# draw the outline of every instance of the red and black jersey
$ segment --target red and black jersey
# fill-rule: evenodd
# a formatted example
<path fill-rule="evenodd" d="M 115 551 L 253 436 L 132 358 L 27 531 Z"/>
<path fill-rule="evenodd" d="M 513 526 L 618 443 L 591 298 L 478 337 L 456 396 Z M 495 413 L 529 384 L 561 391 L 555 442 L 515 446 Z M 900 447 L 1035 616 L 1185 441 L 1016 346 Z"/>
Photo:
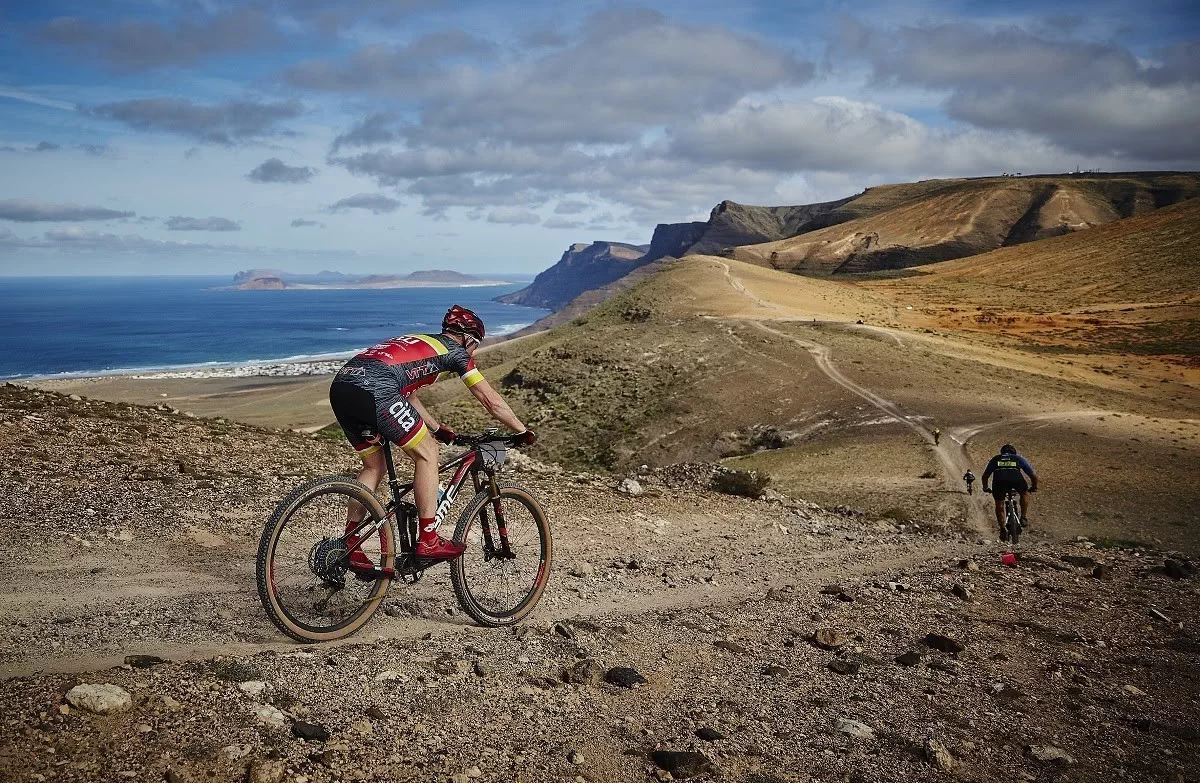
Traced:
<path fill-rule="evenodd" d="M 369 390 L 379 399 L 389 394 L 408 395 L 420 388 L 454 375 L 461 377 L 466 386 L 470 387 L 484 379 L 465 348 L 446 334 L 412 334 L 392 338 L 361 352 L 347 363 L 338 374 L 336 380 L 350 382 Z"/>

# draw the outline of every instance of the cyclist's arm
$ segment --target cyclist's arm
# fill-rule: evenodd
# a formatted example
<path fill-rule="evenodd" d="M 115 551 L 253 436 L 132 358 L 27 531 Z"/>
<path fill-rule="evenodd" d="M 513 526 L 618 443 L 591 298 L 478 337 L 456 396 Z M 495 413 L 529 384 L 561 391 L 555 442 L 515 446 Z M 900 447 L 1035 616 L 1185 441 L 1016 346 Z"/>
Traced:
<path fill-rule="evenodd" d="M 514 432 L 522 432 L 527 429 L 515 415 L 508 404 L 498 392 L 493 389 L 485 379 L 481 378 L 469 387 L 471 392 L 489 413 L 495 419 Z"/>
<path fill-rule="evenodd" d="M 996 459 L 994 456 L 989 462 L 981 478 L 981 483 L 984 489 L 987 489 L 990 479 L 995 470 L 995 465 Z"/>
<path fill-rule="evenodd" d="M 440 428 L 440 424 L 423 406 L 418 397 L 417 390 L 415 390 L 408 395 L 408 400 L 418 412 L 431 432 L 435 432 Z"/>
<path fill-rule="evenodd" d="M 1018 456 L 1018 462 L 1022 471 L 1023 471 L 1030 477 L 1032 489 L 1036 490 L 1039 482 L 1038 477 L 1031 464 L 1023 457 Z"/>

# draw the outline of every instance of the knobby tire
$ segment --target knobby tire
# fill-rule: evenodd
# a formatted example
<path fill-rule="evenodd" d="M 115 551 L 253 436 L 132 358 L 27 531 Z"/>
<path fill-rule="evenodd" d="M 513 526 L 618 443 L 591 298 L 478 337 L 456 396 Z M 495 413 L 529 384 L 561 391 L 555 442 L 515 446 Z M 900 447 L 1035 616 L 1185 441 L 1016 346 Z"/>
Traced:
<path fill-rule="evenodd" d="M 354 499 L 365 507 L 374 520 L 383 519 L 387 513 L 375 495 L 364 485 L 347 476 L 331 476 L 312 480 L 298 487 L 280 501 L 263 531 L 257 557 L 257 583 L 259 595 L 268 617 L 281 631 L 297 641 L 308 643 L 336 640 L 353 634 L 369 621 L 387 594 L 392 577 L 381 577 L 375 580 L 369 595 L 357 611 L 341 623 L 326 627 L 309 625 L 292 616 L 280 602 L 273 584 L 272 561 L 280 536 L 288 521 L 306 502 L 327 494 L 335 494 Z M 380 531 L 381 536 L 387 535 L 388 545 L 381 550 L 391 555 L 385 559 L 390 561 L 395 554 L 397 537 L 393 518 L 389 519 Z"/>
<path fill-rule="evenodd" d="M 540 550 L 538 571 L 535 581 L 520 602 L 506 611 L 490 612 L 477 601 L 471 592 L 465 567 L 466 559 L 481 557 L 481 552 L 472 549 L 467 537 L 473 525 L 479 524 L 480 512 L 485 509 L 491 512 L 491 499 L 488 489 L 478 492 L 461 514 L 456 525 L 453 541 L 468 544 L 468 550 L 451 564 L 450 575 L 455 594 L 463 610 L 479 624 L 486 627 L 503 627 L 516 624 L 532 612 L 540 599 L 547 584 L 553 557 L 552 537 L 548 520 L 543 509 L 534 497 L 525 489 L 509 482 L 497 481 L 501 500 L 515 501 L 526 508 L 538 529 Z M 530 552 L 520 552 L 517 557 L 532 557 Z M 490 520 L 495 536 L 495 518 L 491 515 Z"/>

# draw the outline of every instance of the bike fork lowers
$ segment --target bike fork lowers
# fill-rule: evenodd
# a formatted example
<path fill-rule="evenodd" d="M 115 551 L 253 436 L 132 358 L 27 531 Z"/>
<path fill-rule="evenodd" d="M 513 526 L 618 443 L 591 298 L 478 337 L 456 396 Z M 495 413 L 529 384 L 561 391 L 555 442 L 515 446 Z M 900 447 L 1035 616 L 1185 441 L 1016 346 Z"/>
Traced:
<path fill-rule="evenodd" d="M 491 500 L 492 510 L 496 520 L 496 526 L 501 546 L 497 548 L 488 517 L 488 512 L 486 504 L 480 511 L 481 525 L 485 546 L 486 558 L 516 559 L 511 549 L 498 487 L 496 483 L 494 471 L 487 471 L 487 486 Z M 484 489 L 477 473 L 474 478 L 477 492 Z"/>

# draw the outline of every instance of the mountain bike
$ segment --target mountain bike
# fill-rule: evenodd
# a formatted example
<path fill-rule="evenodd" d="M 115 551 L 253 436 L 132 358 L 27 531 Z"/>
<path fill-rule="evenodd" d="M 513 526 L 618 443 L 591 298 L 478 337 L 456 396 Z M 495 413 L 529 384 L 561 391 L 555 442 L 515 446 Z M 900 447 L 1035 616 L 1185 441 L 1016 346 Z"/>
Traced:
<path fill-rule="evenodd" d="M 262 534 L 257 559 L 257 586 L 266 614 L 279 629 L 292 638 L 307 643 L 345 638 L 364 626 L 380 606 L 395 578 L 414 585 L 430 567 L 443 562 L 417 557 L 418 521 L 416 505 L 404 499 L 414 488 L 397 477 L 390 444 L 385 439 L 383 448 L 391 497 L 385 506 L 369 488 L 348 476 L 319 477 L 295 489 L 278 504 Z M 465 553 L 449 563 L 453 590 L 462 609 L 481 626 L 494 627 L 513 625 L 532 613 L 546 587 L 553 553 L 550 525 L 543 508 L 527 490 L 497 478 L 512 438 L 490 430 L 478 435 L 458 435 L 455 442 L 469 449 L 439 466 L 439 474 L 454 471 L 437 505 L 436 522 L 440 526 L 469 477 L 476 493 L 458 517 L 452 541 L 468 544 Z M 353 502 L 366 510 L 362 521 L 348 530 L 347 510 Z M 350 561 L 353 552 L 362 552 L 370 566 L 360 558 Z"/>
<path fill-rule="evenodd" d="M 1020 504 L 1020 493 L 1015 489 L 1009 488 L 1004 497 L 1005 524 L 1010 543 L 1015 546 L 1018 542 L 1023 528 L 1021 523 Z"/>

